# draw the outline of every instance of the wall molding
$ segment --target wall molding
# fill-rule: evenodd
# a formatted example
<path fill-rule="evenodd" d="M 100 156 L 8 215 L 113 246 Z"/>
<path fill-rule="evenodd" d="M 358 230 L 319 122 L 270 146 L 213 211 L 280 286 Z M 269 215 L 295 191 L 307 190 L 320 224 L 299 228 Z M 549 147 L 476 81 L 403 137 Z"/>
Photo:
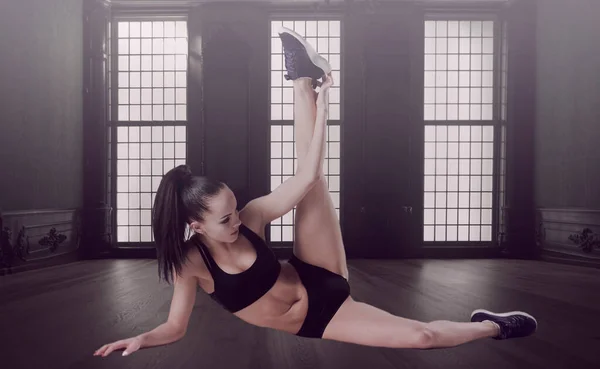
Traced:
<path fill-rule="evenodd" d="M 600 210 L 581 208 L 537 208 L 538 223 L 537 236 L 537 246 L 543 259 L 577 264 L 589 266 L 600 266 L 600 246 L 598 242 L 600 238 Z"/>
<path fill-rule="evenodd" d="M 58 214 L 72 213 L 78 210 L 76 209 L 39 209 L 37 210 L 26 210 L 10 211 L 6 211 L 0 212 L 0 216 L 10 218 L 8 217 L 25 216 L 37 215 Z"/>
<path fill-rule="evenodd" d="M 77 209 L 40 209 L 36 210 L 13 211 L 0 213 L 0 275 L 9 274 L 78 259 L 81 237 L 81 211 Z"/>

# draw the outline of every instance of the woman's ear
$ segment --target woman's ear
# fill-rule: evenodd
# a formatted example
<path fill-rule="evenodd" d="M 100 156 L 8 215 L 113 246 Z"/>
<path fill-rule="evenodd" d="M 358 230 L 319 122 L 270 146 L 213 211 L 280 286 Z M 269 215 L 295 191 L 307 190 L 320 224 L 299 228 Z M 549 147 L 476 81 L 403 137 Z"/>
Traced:
<path fill-rule="evenodd" d="M 202 226 L 199 222 L 195 221 L 190 224 L 190 227 L 195 233 L 204 234 L 204 231 Z"/>

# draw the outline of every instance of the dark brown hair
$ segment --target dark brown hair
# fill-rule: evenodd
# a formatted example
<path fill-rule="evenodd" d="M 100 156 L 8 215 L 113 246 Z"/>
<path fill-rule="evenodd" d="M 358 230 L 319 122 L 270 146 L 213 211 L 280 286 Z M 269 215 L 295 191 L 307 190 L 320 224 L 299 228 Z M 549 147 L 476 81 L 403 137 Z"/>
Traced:
<path fill-rule="evenodd" d="M 190 168 L 186 165 L 181 165 L 165 173 L 157 191 L 152 214 L 152 224 L 157 253 L 159 276 L 169 284 L 173 281 L 173 271 L 180 275 L 182 267 L 186 260 L 185 236 L 187 224 L 193 221 L 202 221 L 205 213 L 208 209 L 208 201 L 219 193 L 224 187 L 224 183 L 204 177 L 192 175 Z"/>

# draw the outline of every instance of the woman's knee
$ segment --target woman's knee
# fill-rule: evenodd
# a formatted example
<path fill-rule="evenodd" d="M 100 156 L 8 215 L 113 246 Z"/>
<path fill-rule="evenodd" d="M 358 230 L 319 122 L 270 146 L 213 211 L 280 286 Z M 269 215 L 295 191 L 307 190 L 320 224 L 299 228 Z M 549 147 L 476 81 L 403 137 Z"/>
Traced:
<path fill-rule="evenodd" d="M 425 323 L 423 323 L 414 329 L 412 338 L 410 341 L 411 343 L 410 348 L 421 349 L 430 349 L 436 347 L 436 339 L 437 333 L 433 330 Z"/>

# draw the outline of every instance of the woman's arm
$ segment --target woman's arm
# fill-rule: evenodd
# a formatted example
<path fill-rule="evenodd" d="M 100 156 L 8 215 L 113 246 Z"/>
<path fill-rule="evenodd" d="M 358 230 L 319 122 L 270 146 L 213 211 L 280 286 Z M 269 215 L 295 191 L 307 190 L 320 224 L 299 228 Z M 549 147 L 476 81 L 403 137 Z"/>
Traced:
<path fill-rule="evenodd" d="M 251 201 L 247 205 L 242 212 L 251 214 L 245 218 L 260 219 L 262 223 L 261 227 L 265 224 L 286 214 L 293 209 L 311 189 L 323 172 L 323 164 L 325 152 L 325 142 L 328 111 L 328 98 L 329 88 L 332 84 L 332 80 L 330 75 L 322 86 L 317 99 L 317 109 L 315 126 L 313 134 L 308 150 L 307 155 L 303 161 L 298 167 L 295 174 L 280 185 L 273 191 L 269 194 Z"/>
<path fill-rule="evenodd" d="M 111 353 L 116 350 L 124 349 L 123 356 L 128 355 L 142 348 L 163 345 L 175 342 L 183 338 L 186 332 L 189 320 L 195 301 L 198 282 L 195 276 L 184 277 L 175 277 L 174 292 L 167 321 L 150 331 L 131 338 L 120 340 L 103 346 L 94 353 L 95 356 L 107 356 Z"/>
<path fill-rule="evenodd" d="M 192 276 L 191 277 L 181 278 L 175 280 L 173 296 L 167 321 L 151 331 L 139 335 L 142 341 L 142 348 L 162 345 L 174 342 L 184 337 L 195 301 L 198 283 L 196 278 Z"/>

